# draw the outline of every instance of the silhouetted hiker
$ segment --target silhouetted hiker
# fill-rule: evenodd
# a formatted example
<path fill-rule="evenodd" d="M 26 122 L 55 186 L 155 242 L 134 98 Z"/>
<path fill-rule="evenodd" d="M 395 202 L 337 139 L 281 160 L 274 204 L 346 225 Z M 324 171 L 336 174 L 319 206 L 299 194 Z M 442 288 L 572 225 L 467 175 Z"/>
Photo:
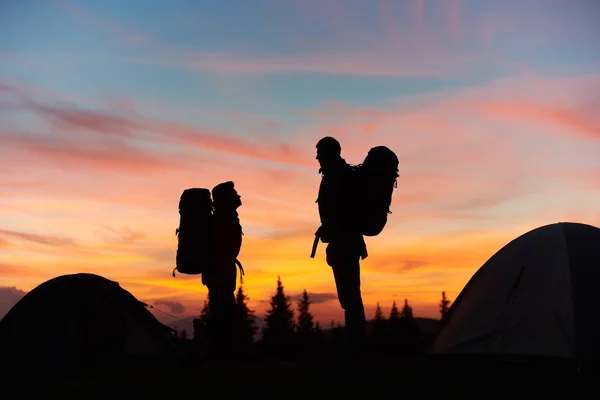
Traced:
<path fill-rule="evenodd" d="M 328 264 L 333 270 L 339 301 L 345 312 L 345 327 L 351 343 L 361 345 L 364 338 L 366 321 L 360 288 L 360 259 L 365 259 L 368 254 L 363 236 L 378 236 L 386 225 L 392 199 L 393 190 L 397 187 L 398 169 L 399 162 L 395 152 L 384 146 L 377 146 L 370 149 L 361 165 L 349 165 L 341 156 L 341 147 L 338 141 L 331 137 L 324 137 L 317 144 L 317 158 L 321 167 L 319 172 L 323 174 L 317 202 L 321 221 L 321 225 L 315 234 L 311 258 L 314 258 L 319 240 L 328 244 L 326 251 Z"/>
<path fill-rule="evenodd" d="M 365 313 L 360 290 L 360 260 L 367 257 L 366 245 L 355 217 L 356 213 L 356 182 L 353 178 L 353 169 L 341 156 L 341 147 L 339 142 L 331 137 L 324 137 L 316 144 L 317 152 L 316 158 L 321 166 L 319 171 L 322 175 L 317 201 L 321 224 L 316 234 L 316 244 L 320 238 L 323 243 L 328 243 L 326 250 L 326 261 L 333 271 L 339 302 L 345 313 L 345 329 L 352 343 L 359 344 L 364 340 L 366 324 Z"/>
<path fill-rule="evenodd" d="M 236 265 L 240 267 L 241 275 L 244 271 L 237 260 L 241 247 L 243 234 L 238 215 L 237 210 L 242 204 L 241 198 L 234 187 L 234 183 L 230 181 L 215 186 L 212 190 L 214 212 L 212 219 L 212 239 L 213 247 L 212 252 L 213 260 L 202 274 L 202 282 L 209 289 L 209 304 L 210 312 L 207 325 L 209 342 L 209 348 L 213 356 L 227 356 L 232 347 L 232 333 L 235 309 Z"/>

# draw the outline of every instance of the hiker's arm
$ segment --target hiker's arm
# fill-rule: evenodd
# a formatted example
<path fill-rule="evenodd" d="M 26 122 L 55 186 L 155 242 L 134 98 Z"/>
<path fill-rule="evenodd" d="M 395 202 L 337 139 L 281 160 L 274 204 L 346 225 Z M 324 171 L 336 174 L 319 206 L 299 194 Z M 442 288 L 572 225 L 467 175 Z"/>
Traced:
<path fill-rule="evenodd" d="M 222 223 L 217 223 L 214 228 L 215 248 L 215 254 L 218 260 L 223 260 L 237 258 L 241 248 L 241 232 L 239 229 L 235 229 L 235 225 L 233 225 Z"/>
<path fill-rule="evenodd" d="M 321 222 L 320 235 L 324 243 L 330 242 L 331 237 L 335 235 L 337 218 L 337 205 L 335 180 L 327 180 L 324 185 L 319 197 L 319 205 L 321 217 Z"/>
<path fill-rule="evenodd" d="M 242 241 L 241 227 L 239 224 L 235 224 L 235 229 L 232 229 L 231 236 L 232 237 L 231 244 L 231 251 L 232 257 L 237 259 L 239 255 L 241 249 Z"/>

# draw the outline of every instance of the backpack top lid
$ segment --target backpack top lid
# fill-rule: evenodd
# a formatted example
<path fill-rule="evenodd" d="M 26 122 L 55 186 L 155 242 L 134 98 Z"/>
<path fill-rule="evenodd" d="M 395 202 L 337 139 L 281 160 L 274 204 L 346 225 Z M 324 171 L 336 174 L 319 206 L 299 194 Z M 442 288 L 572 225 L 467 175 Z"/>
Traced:
<path fill-rule="evenodd" d="M 212 204 L 211 193 L 209 189 L 203 188 L 190 188 L 184 190 L 181 196 L 179 203 L 179 208 L 180 212 L 182 211 L 187 212 L 191 211 L 191 212 L 204 210 L 212 213 Z"/>
<path fill-rule="evenodd" d="M 394 175 L 394 178 L 399 177 L 398 172 L 399 160 L 395 153 L 386 146 L 377 146 L 370 149 L 361 166 L 361 170 L 381 174 L 387 174 Z"/>

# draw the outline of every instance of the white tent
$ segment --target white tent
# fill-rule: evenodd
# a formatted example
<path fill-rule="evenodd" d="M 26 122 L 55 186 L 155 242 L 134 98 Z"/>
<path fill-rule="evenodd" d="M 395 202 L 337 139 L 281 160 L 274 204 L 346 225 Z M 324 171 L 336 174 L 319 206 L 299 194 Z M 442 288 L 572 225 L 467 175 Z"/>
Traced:
<path fill-rule="evenodd" d="M 574 223 L 557 223 L 532 230 L 509 243 L 490 258 L 474 275 L 458 296 L 441 325 L 440 330 L 430 349 L 430 354 L 447 355 L 452 354 L 477 355 L 537 356 L 576 360 L 600 360 L 600 258 L 600 229 L 589 225 Z"/>
<path fill-rule="evenodd" d="M 114 366 L 136 360 L 170 362 L 179 359 L 179 353 L 169 328 L 160 323 L 135 297 L 114 282 L 94 274 L 74 274 L 57 277 L 43 283 L 24 296 L 5 316 L 0 322 L 0 357 L 5 365 L 11 365 L 13 370 L 36 375 L 60 375 L 74 371 L 81 367 Z"/>

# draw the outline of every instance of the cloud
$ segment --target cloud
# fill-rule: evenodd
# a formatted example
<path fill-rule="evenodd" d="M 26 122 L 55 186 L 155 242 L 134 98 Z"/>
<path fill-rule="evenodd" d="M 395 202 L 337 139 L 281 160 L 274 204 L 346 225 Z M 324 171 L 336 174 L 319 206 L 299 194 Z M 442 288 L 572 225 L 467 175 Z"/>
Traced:
<path fill-rule="evenodd" d="M 337 293 L 314 293 L 308 292 L 309 300 L 314 304 L 320 304 L 328 302 L 333 300 L 337 300 Z M 301 300 L 303 295 L 300 294 L 290 296 L 293 301 L 297 302 Z"/>
<path fill-rule="evenodd" d="M 143 232 L 135 231 L 129 228 L 116 229 L 109 226 L 104 226 L 105 231 L 110 233 L 109 237 L 108 237 L 102 233 L 100 234 L 106 238 L 107 242 L 112 243 L 114 238 L 116 237 L 116 242 L 119 244 L 125 244 L 127 245 L 134 244 L 143 239 L 147 238 L 147 234 Z"/>
<path fill-rule="evenodd" d="M 463 59 L 447 60 L 448 64 L 442 67 L 435 63 L 413 61 L 408 61 L 401 55 L 370 54 L 352 55 L 326 53 L 328 54 L 311 54 L 282 57 L 272 56 L 264 56 L 253 58 L 246 58 L 238 56 L 225 54 L 189 54 L 169 59 L 150 59 L 139 57 L 127 60 L 134 63 L 146 63 L 188 69 L 199 69 L 213 71 L 220 73 L 264 74 L 305 73 L 321 73 L 337 75 L 358 75 L 384 77 L 433 77 L 443 71 L 447 74 L 459 73 L 459 66 L 471 61 L 470 56 Z"/>
<path fill-rule="evenodd" d="M 21 109 L 49 121 L 49 132 L 41 133 L 30 127 L 0 131 L 0 135 L 7 145 L 32 152 L 38 156 L 46 157 L 67 167 L 77 164 L 84 165 L 89 164 L 97 167 L 138 171 L 142 172 L 183 169 L 192 165 L 199 166 L 198 155 L 189 152 L 190 148 L 195 150 L 217 152 L 269 161 L 295 165 L 308 166 L 293 145 L 273 139 L 268 141 L 256 142 L 244 139 L 229 137 L 225 134 L 183 124 L 165 122 L 132 112 L 124 116 L 122 111 L 91 110 L 73 106 L 67 103 L 55 104 L 53 98 L 36 89 L 22 87 L 12 84 L 3 84 L 5 91 Z M 219 159 L 207 153 L 203 158 L 207 167 Z"/>
<path fill-rule="evenodd" d="M 180 314 L 184 313 L 185 309 L 184 305 L 178 301 L 174 301 L 170 300 L 160 299 L 161 300 L 156 300 L 154 303 L 155 306 L 164 306 L 169 308 L 171 313 Z"/>
<path fill-rule="evenodd" d="M 210 53 L 197 51 L 157 40 L 147 33 L 135 32 L 112 19 L 89 12 L 62 1 L 54 1 L 58 6 L 78 21 L 97 28 L 118 40 L 129 44 L 131 49 L 139 50 L 139 55 L 135 53 L 123 61 L 187 69 L 200 69 L 216 73 L 261 74 L 300 72 L 385 77 L 437 77 L 441 75 L 465 74 L 491 62 L 489 42 L 479 39 L 476 33 L 468 36 L 468 42 L 462 32 L 467 29 L 481 33 L 483 29 L 480 25 L 465 26 L 460 0 L 452 0 L 443 11 L 443 22 L 426 18 L 424 3 L 418 3 L 407 13 L 394 6 L 395 2 L 383 1 L 378 6 L 379 12 L 372 6 L 362 9 L 360 4 L 349 7 L 344 3 L 335 1 L 323 2 L 318 5 L 299 1 L 296 5 L 305 23 L 312 25 L 316 22 L 334 34 L 305 43 L 308 50 L 285 56 L 263 54 L 252 56 L 231 52 Z M 298 41 L 307 41 L 304 33 L 292 32 Z M 145 56 L 145 50 L 150 50 L 151 57 Z"/>
<path fill-rule="evenodd" d="M 19 300 L 24 297 L 28 293 L 24 291 L 15 287 L 0 287 L 0 319 L 2 319 Z"/>
<path fill-rule="evenodd" d="M 528 101 L 497 102 L 491 101 L 472 105 L 471 108 L 478 108 L 483 112 L 497 117 L 501 117 L 519 119 L 527 119 L 540 122 L 544 122 L 548 124 L 559 124 L 569 128 L 573 134 L 581 134 L 582 137 L 600 140 L 600 118 L 596 110 L 600 107 L 600 95 L 594 101 L 575 108 L 566 108 L 546 105 Z"/>
<path fill-rule="evenodd" d="M 596 190 L 600 191 L 600 165 L 595 167 L 567 168 L 569 169 L 550 169 L 546 171 L 544 175 L 549 179 L 561 180 L 569 184 L 575 188 L 584 188 L 590 190 Z"/>
<path fill-rule="evenodd" d="M 44 235 L 22 232 L 10 230 L 0 229 L 0 236 L 5 236 L 48 246 L 70 247 L 75 245 L 75 241 L 71 238 L 54 236 L 50 235 Z"/>

